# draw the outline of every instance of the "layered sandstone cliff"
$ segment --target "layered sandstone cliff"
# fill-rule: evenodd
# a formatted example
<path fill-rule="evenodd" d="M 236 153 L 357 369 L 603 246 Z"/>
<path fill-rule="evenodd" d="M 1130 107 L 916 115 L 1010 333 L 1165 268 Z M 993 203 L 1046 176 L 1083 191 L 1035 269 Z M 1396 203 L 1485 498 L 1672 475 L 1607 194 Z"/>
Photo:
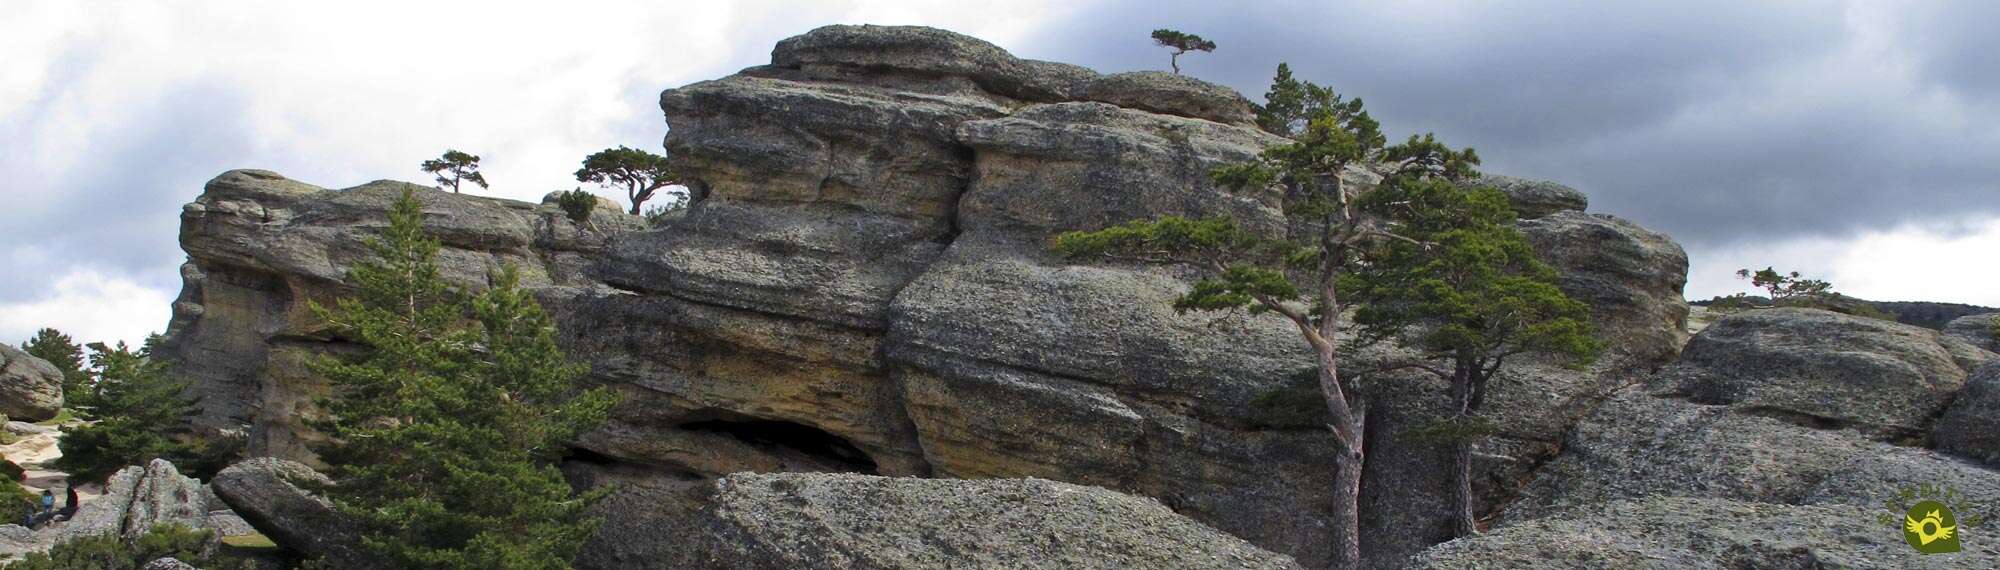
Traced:
<path fill-rule="evenodd" d="M 1045 251 L 1052 234 L 1165 215 L 1228 216 L 1252 228 L 1283 231 L 1277 203 L 1218 190 L 1206 172 L 1283 141 L 1250 125 L 1249 102 L 1227 88 L 1158 72 L 1103 75 L 1076 66 L 1019 59 L 983 41 L 928 28 L 833 26 L 780 42 L 769 65 L 663 92 L 660 103 L 671 129 L 665 146 L 684 163 L 696 199 L 685 216 L 659 229 L 605 207 L 583 228 L 554 207 L 417 189 L 449 279 L 476 290 L 498 266 L 516 265 L 560 323 L 565 349 L 592 365 L 591 380 L 616 386 L 626 398 L 608 426 L 578 442 L 573 471 L 592 477 L 709 478 L 735 472 L 839 472 L 949 478 L 1043 478 L 1152 496 L 1176 511 L 1313 567 L 1325 561 L 1332 442 L 1315 412 L 1307 350 L 1288 325 L 1269 317 L 1175 315 L 1168 303 L 1190 283 L 1176 268 L 1065 261 Z M 262 171 L 233 171 L 217 177 L 183 213 L 182 244 L 189 256 L 166 350 L 198 384 L 206 426 L 248 434 L 253 454 L 310 460 L 302 417 L 324 387 L 303 365 L 312 354 L 349 349 L 314 326 L 307 304 L 335 299 L 389 202 L 410 185 L 387 181 L 331 191 Z M 1482 513 L 1502 507 L 1559 450 L 1566 433 L 1602 399 L 1672 360 L 1684 342 L 1686 257 L 1669 238 L 1608 215 L 1585 213 L 1582 195 L 1557 185 L 1497 178 L 1525 215 L 1519 226 L 1562 273 L 1564 290 L 1591 305 L 1612 352 L 1590 371 L 1528 362 L 1496 381 L 1489 405 L 1502 434 L 1480 449 Z M 1450 536 L 1443 450 L 1398 443 L 1393 434 L 1436 413 L 1421 397 L 1388 398 L 1372 418 L 1365 546 L 1377 560 L 1398 559 Z M 1442 388 L 1413 375 L 1377 383 L 1405 396 Z"/>

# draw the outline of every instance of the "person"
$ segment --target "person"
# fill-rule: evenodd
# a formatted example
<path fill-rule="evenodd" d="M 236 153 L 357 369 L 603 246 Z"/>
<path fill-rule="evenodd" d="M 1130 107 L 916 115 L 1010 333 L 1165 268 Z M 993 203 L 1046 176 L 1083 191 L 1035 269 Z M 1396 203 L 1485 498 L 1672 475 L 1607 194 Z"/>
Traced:
<path fill-rule="evenodd" d="M 42 493 L 41 501 L 42 507 L 42 513 L 46 515 L 53 515 L 55 499 L 51 490 L 45 489 Z"/>
<path fill-rule="evenodd" d="M 77 491 L 74 485 L 67 485 L 66 500 L 64 507 L 57 514 L 57 520 L 67 520 L 73 517 L 79 508 L 79 499 Z"/>

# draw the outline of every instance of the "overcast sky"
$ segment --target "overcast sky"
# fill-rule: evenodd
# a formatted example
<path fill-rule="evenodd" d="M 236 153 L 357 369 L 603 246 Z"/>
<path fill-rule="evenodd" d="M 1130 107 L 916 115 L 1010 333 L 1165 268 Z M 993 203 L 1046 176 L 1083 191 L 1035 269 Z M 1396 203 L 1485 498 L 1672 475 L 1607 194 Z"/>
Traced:
<path fill-rule="evenodd" d="M 1593 211 L 1619 215 L 1675 236 L 1691 253 L 1690 298 L 1745 291 L 1732 274 L 1738 267 L 1775 265 L 1830 279 L 1844 292 L 1874 299 L 2000 303 L 2000 65 L 1994 65 L 2000 2 L 1673 2 L 1645 8 L 1601 1 L 1109 2 L 623 2 L 525 3 L 519 8 L 488 2 L 125 2 L 8 0 L 0 6 L 0 284 L 0 342 L 17 343 L 42 326 L 56 326 L 86 340 L 138 338 L 163 328 L 179 284 L 178 212 L 208 178 L 232 168 L 266 168 L 321 186 L 344 187 L 382 178 L 428 181 L 415 165 L 450 146 L 482 155 L 494 195 L 527 199 L 576 185 L 569 175 L 583 154 L 617 144 L 656 149 L 666 129 L 656 105 L 658 91 L 765 62 L 775 41 L 829 23 L 925 24 L 977 35 L 1025 57 L 1078 63 L 1106 72 L 1166 68 L 1167 54 L 1146 39 L 1153 28 L 1174 27 L 1218 42 L 1216 53 L 1183 56 L 1184 73 L 1233 86 L 1259 100 L 1277 62 L 1290 62 L 1301 76 L 1363 98 L 1392 135 L 1427 131 L 1480 150 L 1488 171 L 1561 181 L 1590 193 Z"/>

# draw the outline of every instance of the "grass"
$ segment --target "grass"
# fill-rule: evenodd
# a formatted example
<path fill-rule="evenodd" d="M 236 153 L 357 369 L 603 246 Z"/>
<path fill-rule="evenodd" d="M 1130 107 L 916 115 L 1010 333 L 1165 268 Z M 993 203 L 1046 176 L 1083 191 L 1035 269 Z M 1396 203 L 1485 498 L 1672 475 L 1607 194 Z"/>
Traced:
<path fill-rule="evenodd" d="M 233 548 L 251 550 L 274 549 L 279 548 L 271 539 L 260 533 L 254 533 L 249 535 L 229 536 L 220 539 L 223 544 Z"/>

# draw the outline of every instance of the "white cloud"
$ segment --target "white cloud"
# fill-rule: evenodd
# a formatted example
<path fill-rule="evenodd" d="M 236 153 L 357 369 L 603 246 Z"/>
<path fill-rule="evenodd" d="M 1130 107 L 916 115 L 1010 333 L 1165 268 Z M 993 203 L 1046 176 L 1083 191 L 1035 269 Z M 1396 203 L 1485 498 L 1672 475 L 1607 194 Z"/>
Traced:
<path fill-rule="evenodd" d="M 2000 265 L 1992 262 L 2000 252 L 2000 220 L 1970 221 L 1953 231 L 1944 231 L 1940 224 L 1902 226 L 1893 230 L 1869 232 L 1850 239 L 1804 238 L 1690 252 L 1691 266 L 1687 295 L 1692 300 L 1740 292 L 1754 292 L 1746 281 L 1734 277 L 1736 269 L 1773 266 L 1782 271 L 1798 271 L 1806 276 L 1831 281 L 1837 291 L 1864 299 L 1891 301 L 1935 301 L 2000 306 Z"/>
<path fill-rule="evenodd" d="M 80 343 L 123 340 L 136 346 L 168 320 L 173 295 L 159 289 L 147 287 L 128 279 L 89 269 L 78 269 L 58 278 L 47 294 L 28 301 L 0 304 L 0 341 L 14 346 L 28 339 L 40 328 L 53 327 L 69 334 Z"/>

